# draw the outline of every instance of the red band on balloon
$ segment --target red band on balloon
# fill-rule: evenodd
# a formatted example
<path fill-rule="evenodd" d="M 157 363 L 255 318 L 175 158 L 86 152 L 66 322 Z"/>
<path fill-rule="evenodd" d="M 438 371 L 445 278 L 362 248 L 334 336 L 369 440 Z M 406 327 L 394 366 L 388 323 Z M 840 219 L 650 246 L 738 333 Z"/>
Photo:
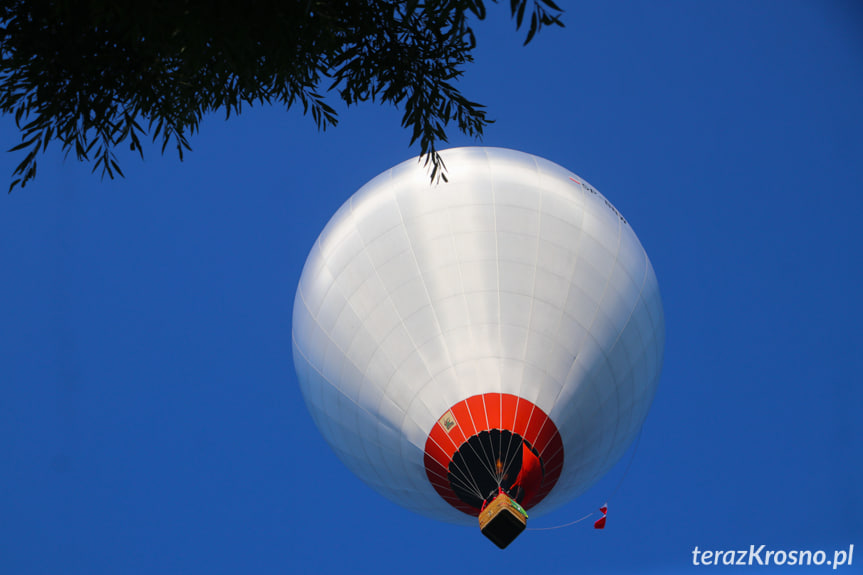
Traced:
<path fill-rule="evenodd" d="M 541 473 L 527 469 L 523 475 L 529 492 L 525 494 L 522 504 L 527 510 L 540 502 L 553 488 L 560 476 L 563 467 L 564 453 L 562 440 L 556 426 L 546 413 L 529 401 L 510 394 L 489 393 L 471 397 L 452 406 L 435 424 L 429 434 L 425 448 L 425 467 L 429 481 L 442 498 L 464 513 L 477 516 L 481 510 L 463 501 L 454 491 L 449 478 L 449 468 L 454 456 L 469 439 L 485 431 L 496 430 L 508 431 L 520 437 L 535 449 L 541 464 Z"/>

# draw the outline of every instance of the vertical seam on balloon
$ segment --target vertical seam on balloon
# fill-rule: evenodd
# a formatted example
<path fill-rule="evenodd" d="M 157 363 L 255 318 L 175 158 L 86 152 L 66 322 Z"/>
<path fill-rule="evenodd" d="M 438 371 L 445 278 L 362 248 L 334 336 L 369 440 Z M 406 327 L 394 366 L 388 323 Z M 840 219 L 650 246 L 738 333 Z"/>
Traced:
<path fill-rule="evenodd" d="M 372 262 L 375 275 L 384 287 L 385 297 L 384 301 L 388 301 L 395 311 L 409 338 L 416 349 L 416 345 L 410 333 L 404 325 L 404 319 L 401 315 L 393 300 L 389 289 L 381 277 L 379 268 Z M 387 396 L 386 391 L 398 370 L 398 367 L 392 359 L 381 345 L 380 350 L 393 366 L 393 374 L 384 386 L 379 388 L 381 392 L 381 396 L 378 402 L 378 409 L 382 405 L 384 400 Z M 389 191 L 391 200 L 395 205 L 399 213 L 401 226 L 405 230 L 405 234 L 408 240 L 408 244 L 410 247 L 410 237 L 407 232 L 405 221 L 398 204 L 398 200 L 394 191 L 391 188 Z M 399 428 L 397 430 L 402 437 L 404 433 L 404 423 L 407 416 L 407 410 L 397 406 L 403 413 Z M 424 453 L 424 449 L 415 445 L 403 438 L 399 443 L 399 450 L 402 451 L 405 443 L 412 445 L 419 451 Z M 410 470 L 406 467 L 406 462 L 402 459 L 401 467 L 405 477 L 411 478 Z M 363 246 L 363 250 L 367 250 L 368 244 L 359 232 L 358 237 Z M 368 367 L 371 363 L 371 357 L 363 372 L 363 380 L 367 379 L 367 373 Z M 353 200 L 355 196 L 351 196 L 349 203 L 352 214 L 354 210 Z M 420 357 L 426 367 L 426 371 L 430 373 L 428 366 L 425 362 L 424 358 Z M 392 182 L 392 169 L 388 173 Z M 382 344 L 388 334 L 386 334 L 380 343 Z M 417 479 L 416 484 L 423 483 Z M 354 224 L 356 228 L 356 221 Z"/>
<path fill-rule="evenodd" d="M 387 296 L 399 317 L 400 323 L 408 337 L 414 350 L 413 353 L 409 354 L 396 368 L 392 375 L 382 387 L 383 396 L 387 396 L 387 391 L 391 386 L 401 367 L 407 363 L 413 355 L 418 356 L 425 370 L 428 375 L 428 379 L 417 388 L 417 394 L 426 385 L 435 379 L 425 358 L 419 351 L 420 347 L 427 342 L 417 345 L 416 341 L 405 323 L 406 318 L 401 315 L 390 295 L 390 291 L 387 289 Z M 402 440 L 400 443 L 400 449 L 404 456 L 404 448 L 406 444 L 423 453 L 425 452 L 425 448 L 419 446 L 408 440 L 404 435 L 405 422 L 408 418 L 408 411 L 413 401 L 412 399 L 407 408 L 403 410 L 403 415 L 400 423 L 402 436 Z M 414 477 L 407 467 L 407 462 L 403 459 L 402 466 L 406 475 L 415 486 L 421 485 L 423 489 L 426 487 L 421 477 Z M 410 247 L 411 241 L 408 231 L 406 223 L 400 208 L 396 194 L 393 191 L 393 200 L 399 213 L 401 226 L 405 232 Z M 426 432 L 415 419 L 412 419 L 413 423 L 425 434 Z M 414 256 L 414 262 L 419 272 L 419 267 Z M 429 299 L 429 306 L 431 308 L 431 303 Z"/>
<path fill-rule="evenodd" d="M 494 222 L 494 262 L 497 279 L 497 330 L 498 352 L 500 355 L 503 345 L 503 335 L 501 328 L 503 322 L 503 318 L 501 310 L 502 306 L 500 288 L 500 242 L 499 231 L 497 227 L 497 189 L 495 176 L 494 172 L 491 168 L 491 163 L 488 150 L 483 150 L 486 164 L 485 168 L 489 175 L 489 180 L 491 183 L 491 207 L 492 219 Z M 490 429 L 488 418 L 488 410 L 485 406 L 485 393 L 482 396 L 482 405 L 485 418 L 485 428 Z M 503 382 L 502 378 L 498 378 L 497 385 L 498 391 L 503 391 Z M 485 447 L 480 441 L 480 445 L 485 455 Z"/>
<path fill-rule="evenodd" d="M 348 201 L 349 208 L 351 216 L 351 222 L 355 230 L 364 250 L 367 249 L 367 243 L 358 229 L 356 217 L 354 214 L 354 195 L 352 195 Z M 374 355 L 373 351 L 366 364 L 360 372 L 362 375 L 362 379 L 358 391 L 357 399 L 359 400 L 360 395 L 363 391 L 364 386 L 363 384 L 367 379 L 367 371 Z M 377 441 L 376 443 L 382 443 L 382 439 L 380 434 L 380 430 L 376 428 L 375 433 Z M 384 398 L 383 390 L 381 390 L 381 396 L 378 402 L 378 407 L 377 412 L 380 413 L 380 408 Z M 376 275 L 380 281 L 378 270 L 373 261 L 372 260 L 371 265 L 375 275 Z M 387 465 L 388 472 L 392 474 L 392 468 Z M 401 435 L 401 429 L 396 429 L 397 433 Z M 390 169 L 389 173 L 391 179 L 392 173 Z M 345 356 L 347 359 L 347 350 L 345 350 Z M 357 403 L 358 408 L 363 409 L 363 408 Z M 383 419 L 378 416 L 378 420 Z M 389 363 L 393 363 L 391 359 Z M 386 355 L 385 350 L 383 355 Z M 378 474 L 377 470 L 374 471 Z M 359 369 L 359 366 L 355 366 Z"/>
<path fill-rule="evenodd" d="M 535 240 L 534 263 L 534 272 L 533 283 L 531 292 L 530 307 L 526 331 L 526 335 L 521 358 L 522 365 L 521 376 L 519 382 L 517 395 L 521 396 L 525 381 L 526 376 L 524 367 L 527 363 L 527 351 L 532 332 L 532 323 L 536 296 L 536 292 L 540 246 L 540 240 L 542 233 L 544 198 L 545 193 L 542 186 L 538 186 L 539 198 L 537 212 L 537 228 Z M 541 178 L 541 173 L 535 156 L 530 156 L 537 179 Z M 508 454 L 511 446 L 512 436 L 510 436 L 510 440 L 507 449 Z M 505 468 L 508 469 L 511 464 L 511 462 L 505 462 Z"/>
<path fill-rule="evenodd" d="M 584 219 L 586 211 L 586 203 L 587 193 L 583 178 L 581 182 L 577 184 L 581 192 L 580 215 L 580 224 L 578 228 L 578 237 L 570 252 L 574 257 L 574 261 L 571 268 L 567 282 L 567 294 L 564 300 L 556 328 L 556 333 L 559 334 L 563 323 L 564 316 L 567 315 L 567 305 L 570 299 L 570 295 L 577 274 L 581 268 L 580 264 L 582 259 L 580 255 L 580 250 L 584 233 Z M 563 390 L 567 385 L 569 375 L 577 361 L 582 347 L 590 331 L 586 328 L 580 342 L 575 346 L 575 353 L 558 391 L 557 397 L 559 397 Z M 572 227 L 567 221 L 566 223 Z"/>
<path fill-rule="evenodd" d="M 605 298 L 610 284 L 611 276 L 611 271 L 606 279 L 606 281 L 601 296 L 595 303 L 596 307 L 591 320 L 587 327 L 583 341 L 584 342 L 591 335 L 593 326 L 600 312 L 602 302 Z M 595 386 L 587 386 L 593 393 L 594 397 L 596 397 L 598 406 L 601 410 L 603 403 L 602 398 L 598 396 L 598 390 L 595 389 Z M 577 362 L 582 347 L 580 346 L 567 373 L 566 379 L 568 380 L 569 375 Z M 615 375 L 610 370 L 610 364 L 607 355 L 597 341 L 597 348 L 609 366 L 609 370 L 612 376 Z M 566 384 L 565 384 L 559 388 L 553 404 L 556 404 Z M 620 232 L 620 221 L 618 217 L 618 252 L 619 250 L 621 233 Z M 580 230 L 580 237 L 583 232 L 584 227 L 582 222 L 582 226 Z M 582 220 L 586 212 L 586 203 L 585 208 L 582 213 Z M 597 195 L 602 195 L 597 192 Z M 618 256 L 615 253 L 615 258 Z M 573 278 L 574 280 L 575 274 L 574 273 Z"/>
<path fill-rule="evenodd" d="M 536 296 L 536 292 L 538 269 L 539 250 L 542 227 L 543 205 L 544 191 L 540 186 L 539 191 L 539 205 L 537 211 L 537 222 L 536 243 L 534 253 L 534 272 L 533 283 L 531 293 L 531 302 L 527 327 L 527 335 L 522 352 L 522 361 L 525 361 L 527 354 L 528 342 L 530 335 L 534 309 L 534 303 Z M 533 160 L 535 170 L 539 176 L 538 166 L 535 158 L 531 156 Z M 525 380 L 523 373 L 521 383 Z M 519 392 L 522 390 L 520 385 Z"/>
<path fill-rule="evenodd" d="M 494 230 L 496 279 L 497 283 L 497 325 L 498 331 L 497 352 L 500 358 L 503 356 L 502 317 L 502 303 L 501 284 L 499 234 L 497 218 L 497 194 L 495 174 L 491 168 L 491 163 L 488 150 L 483 150 L 486 162 L 486 169 L 489 175 L 489 179 L 491 190 L 491 201 Z M 499 393 L 503 390 L 502 384 L 503 378 L 499 368 L 499 375 L 497 385 Z"/>
<path fill-rule="evenodd" d="M 647 282 L 648 275 L 647 271 L 648 259 L 645 252 L 645 264 L 644 273 L 638 295 L 627 319 L 610 349 L 614 349 L 620 341 L 621 336 L 630 323 L 635 312 L 638 307 L 638 303 L 642 301 L 642 295 Z M 618 418 L 615 428 L 615 432 L 611 443 L 614 444 L 620 430 L 620 419 Z M 600 467 L 604 467 L 609 458 L 610 452 L 607 453 Z M 620 398 L 617 392 L 618 406 L 618 413 L 620 409 Z M 626 353 L 631 363 L 632 359 L 626 351 Z M 616 382 L 616 389 L 619 388 L 619 382 Z"/>
<path fill-rule="evenodd" d="M 418 271 L 426 298 L 429 303 L 437 328 L 437 335 L 441 342 L 446 354 L 446 363 L 451 366 L 453 365 L 452 357 L 446 340 L 443 336 L 443 331 L 440 319 L 429 291 L 426 279 L 426 275 L 419 263 L 413 243 L 412 238 L 407 234 L 409 250 L 413 258 L 414 264 Z M 394 202 L 403 226 L 407 228 L 405 218 L 398 200 Z M 433 379 L 445 370 L 433 374 L 427 366 L 427 370 Z M 455 402 L 447 400 L 450 405 Z M 403 324 L 405 319 L 401 318 Z M 405 415 L 408 415 L 406 410 Z"/>
<path fill-rule="evenodd" d="M 623 327 L 617 334 L 614 342 L 607 350 L 601 350 L 609 366 L 609 372 L 612 376 L 614 380 L 614 396 L 616 403 L 616 411 L 619 415 L 621 406 L 620 401 L 620 387 L 621 381 L 616 377 L 609 354 L 615 347 L 626 324 L 626 322 Z M 617 218 L 618 228 L 618 241 L 617 248 L 614 255 L 614 259 L 602 297 L 600 300 L 600 305 L 597 311 L 597 317 L 602 307 L 602 303 L 606 298 L 611 285 L 611 280 L 618 261 L 622 242 L 623 230 L 623 225 L 619 217 Z M 615 418 L 615 422 L 614 431 L 610 443 L 613 446 L 619 430 L 619 418 Z M 610 451 L 606 451 L 600 467 L 604 467 L 609 458 Z"/>
<path fill-rule="evenodd" d="M 453 229 L 453 216 L 451 211 L 451 207 L 448 203 L 446 208 L 447 216 L 447 221 L 450 241 L 456 261 L 456 267 L 458 271 L 458 278 L 461 290 L 461 299 L 463 300 L 468 320 L 468 330 L 470 335 L 471 341 L 475 344 L 477 340 L 477 336 L 474 331 L 474 322 L 471 316 L 471 311 L 467 296 L 467 289 L 465 284 L 462 266 L 462 262 L 458 248 L 455 239 L 455 235 Z M 457 376 L 457 373 L 454 369 L 454 375 Z"/>
<path fill-rule="evenodd" d="M 570 295 L 573 284 L 574 285 L 576 276 L 581 267 L 579 264 L 581 263 L 580 249 L 584 232 L 584 220 L 586 208 L 585 204 L 586 192 L 583 184 L 579 184 L 581 192 L 580 217 L 581 222 L 578 228 L 578 236 L 574 245 L 571 250 L 575 260 L 570 271 L 567 281 L 567 294 L 564 300 L 556 329 L 556 332 L 559 332 L 563 323 L 564 316 L 567 315 L 567 305 L 570 299 Z M 568 375 L 576 361 L 578 357 L 580 349 L 587 335 L 586 330 L 575 350 L 575 354 L 572 358 L 572 361 L 563 382 L 561 382 L 561 391 L 566 386 Z"/>
<path fill-rule="evenodd" d="M 438 336 L 442 342 L 446 355 L 447 363 L 452 366 L 452 357 L 449 351 L 446 339 L 443 336 L 443 332 L 439 318 L 427 286 L 425 274 L 420 266 L 413 243 L 411 236 L 407 232 L 406 220 L 396 193 L 391 191 L 394 204 L 399 215 L 402 227 L 405 229 L 409 249 L 423 286 L 426 298 L 429 303 L 433 316 L 437 325 Z M 405 325 L 405 329 L 426 369 L 433 381 L 438 374 L 432 374 L 427 363 L 417 347 L 410 333 Z M 417 401 L 420 395 L 428 383 L 419 388 L 411 403 L 412 404 Z M 402 422 L 402 427 L 404 427 L 404 422 L 407 418 L 410 406 L 405 410 Z M 399 318 L 404 326 L 404 319 L 399 312 Z M 419 422 L 414 421 L 414 423 L 419 427 Z M 450 405 L 454 402 L 449 401 Z"/>

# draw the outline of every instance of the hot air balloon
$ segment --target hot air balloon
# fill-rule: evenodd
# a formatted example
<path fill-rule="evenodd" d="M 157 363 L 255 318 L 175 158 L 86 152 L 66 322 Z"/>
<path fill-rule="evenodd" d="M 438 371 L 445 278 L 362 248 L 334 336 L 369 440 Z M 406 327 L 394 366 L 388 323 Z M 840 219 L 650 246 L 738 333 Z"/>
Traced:
<path fill-rule="evenodd" d="M 584 492 L 613 466 L 639 432 L 655 394 L 664 349 L 664 317 L 655 272 L 636 235 L 619 211 L 584 179 L 554 163 L 526 153 L 501 148 L 467 147 L 442 151 L 449 181 L 433 184 L 417 158 L 399 164 L 371 180 L 344 203 L 322 231 L 305 263 L 294 302 L 292 339 L 295 368 L 307 408 L 323 436 L 345 465 L 371 487 L 405 508 L 448 523 L 477 523 L 502 548 L 524 528 L 525 520 L 561 506 Z M 488 521 L 490 512 L 502 519 L 489 527 Z"/>

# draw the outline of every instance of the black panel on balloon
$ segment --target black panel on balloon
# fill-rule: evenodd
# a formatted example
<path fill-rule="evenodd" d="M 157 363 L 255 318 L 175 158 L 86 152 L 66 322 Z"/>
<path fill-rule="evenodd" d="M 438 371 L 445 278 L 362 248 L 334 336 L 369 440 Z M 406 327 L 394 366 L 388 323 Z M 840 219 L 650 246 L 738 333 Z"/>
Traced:
<path fill-rule="evenodd" d="M 508 492 L 518 476 L 522 466 L 522 446 L 524 442 L 521 436 L 506 430 L 492 429 L 473 436 L 466 441 L 453 456 L 449 468 L 448 478 L 453 490 L 462 501 L 478 509 L 482 508 L 483 502 L 498 493 L 499 487 Z M 520 499 L 517 494 L 513 494 L 516 500 Z"/>

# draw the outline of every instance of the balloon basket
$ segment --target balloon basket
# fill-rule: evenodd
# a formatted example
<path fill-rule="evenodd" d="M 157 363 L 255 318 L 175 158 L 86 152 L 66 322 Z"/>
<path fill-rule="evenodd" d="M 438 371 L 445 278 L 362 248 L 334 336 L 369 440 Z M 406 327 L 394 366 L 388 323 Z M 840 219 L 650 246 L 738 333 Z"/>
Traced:
<path fill-rule="evenodd" d="M 479 522 L 482 533 L 501 549 L 506 548 L 526 527 L 527 514 L 520 505 L 502 492 L 493 500 L 484 507 L 479 516 Z"/>

